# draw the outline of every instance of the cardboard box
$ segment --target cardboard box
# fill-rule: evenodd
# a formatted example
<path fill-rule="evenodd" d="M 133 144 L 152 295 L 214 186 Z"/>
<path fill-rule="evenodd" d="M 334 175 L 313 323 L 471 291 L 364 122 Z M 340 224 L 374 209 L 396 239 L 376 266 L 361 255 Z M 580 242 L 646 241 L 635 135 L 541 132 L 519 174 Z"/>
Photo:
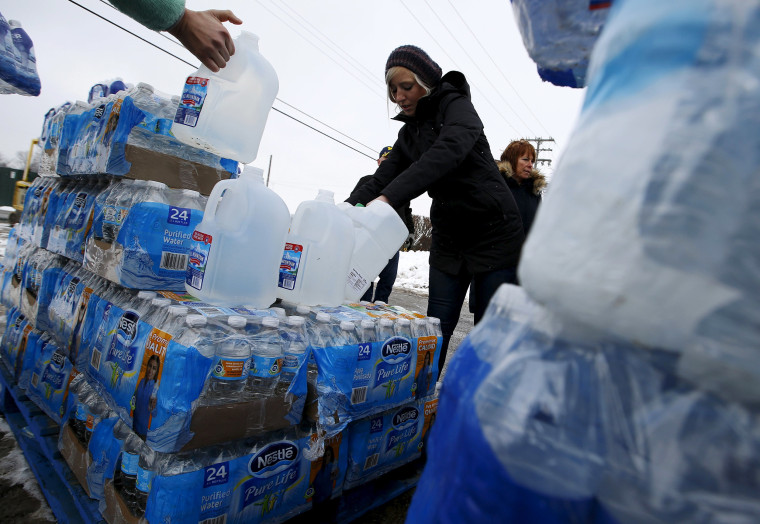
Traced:
<path fill-rule="evenodd" d="M 127 178 L 159 181 L 164 183 L 171 188 L 196 190 L 205 196 L 209 195 L 215 184 L 222 180 L 230 178 L 231 173 L 221 167 L 216 168 L 129 144 L 126 144 L 124 157 L 131 165 L 129 172 L 125 175 Z"/>
<path fill-rule="evenodd" d="M 105 508 L 101 512 L 105 520 L 110 524 L 138 524 L 141 520 L 133 515 L 115 489 L 112 480 L 107 480 L 104 487 L 105 499 Z"/>
<path fill-rule="evenodd" d="M 70 425 L 67 423 L 62 426 L 58 448 L 61 454 L 88 496 L 91 496 L 87 480 L 87 471 L 90 466 L 92 461 L 89 452 L 79 441 Z"/>
<path fill-rule="evenodd" d="M 214 406 L 198 406 L 193 413 L 190 425 L 190 430 L 193 435 L 190 441 L 181 448 L 183 451 L 245 438 L 292 426 L 295 423 L 288 418 L 292 405 L 289 399 L 277 396 L 269 398 L 253 400 L 239 403 Z"/>

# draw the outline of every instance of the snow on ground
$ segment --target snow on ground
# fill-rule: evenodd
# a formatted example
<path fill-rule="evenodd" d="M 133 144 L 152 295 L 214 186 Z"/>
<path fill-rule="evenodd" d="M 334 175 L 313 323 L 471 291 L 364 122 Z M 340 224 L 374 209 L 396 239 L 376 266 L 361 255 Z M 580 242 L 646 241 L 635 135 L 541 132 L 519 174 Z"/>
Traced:
<path fill-rule="evenodd" d="M 398 271 L 394 287 L 398 287 L 426 295 L 428 294 L 429 251 L 401 251 L 400 255 Z"/>

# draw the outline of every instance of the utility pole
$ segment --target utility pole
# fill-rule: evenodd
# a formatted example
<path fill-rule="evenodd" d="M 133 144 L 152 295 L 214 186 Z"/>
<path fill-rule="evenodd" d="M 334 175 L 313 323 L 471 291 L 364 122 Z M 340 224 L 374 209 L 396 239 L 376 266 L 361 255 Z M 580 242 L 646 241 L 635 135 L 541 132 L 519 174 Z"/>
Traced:
<path fill-rule="evenodd" d="M 541 145 L 542 143 L 555 142 L 554 138 L 527 138 L 524 140 L 531 142 L 536 142 L 536 164 L 540 164 L 542 165 L 545 163 L 551 166 L 551 159 L 547 158 L 541 158 L 541 152 L 544 151 L 549 152 L 553 150 L 549 148 L 542 148 Z"/>

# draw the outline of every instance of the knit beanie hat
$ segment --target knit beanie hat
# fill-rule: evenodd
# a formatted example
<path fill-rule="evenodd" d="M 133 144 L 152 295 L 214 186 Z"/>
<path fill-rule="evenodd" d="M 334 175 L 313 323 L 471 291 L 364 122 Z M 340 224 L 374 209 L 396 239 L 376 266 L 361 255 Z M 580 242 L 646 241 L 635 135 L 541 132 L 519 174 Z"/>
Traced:
<path fill-rule="evenodd" d="M 390 68 L 400 66 L 410 70 L 414 73 L 426 84 L 431 88 L 436 85 L 441 78 L 442 74 L 442 70 L 436 62 L 431 59 L 427 53 L 418 47 L 411 45 L 405 45 L 399 47 L 392 51 L 386 63 L 385 72 L 387 73 Z"/>

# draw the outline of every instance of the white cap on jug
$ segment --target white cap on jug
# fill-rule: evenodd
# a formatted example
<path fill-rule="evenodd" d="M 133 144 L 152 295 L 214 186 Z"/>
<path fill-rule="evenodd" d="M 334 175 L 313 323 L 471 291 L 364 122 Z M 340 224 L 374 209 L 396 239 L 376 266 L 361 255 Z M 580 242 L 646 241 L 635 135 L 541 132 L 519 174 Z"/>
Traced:
<path fill-rule="evenodd" d="M 273 317 L 269 316 L 271 317 L 263 317 L 262 321 L 262 325 L 268 327 L 272 327 L 277 328 L 279 325 L 279 320 L 277 317 Z"/>
<path fill-rule="evenodd" d="M 399 318 L 397 321 L 397 323 L 401 326 L 408 326 L 412 323 L 411 322 L 409 319 L 405 318 Z"/>
<path fill-rule="evenodd" d="M 245 327 L 246 323 L 246 319 L 244 317 L 240 316 L 232 315 L 234 316 L 229 316 L 227 321 L 229 326 L 236 328 L 240 328 Z"/>
<path fill-rule="evenodd" d="M 315 200 L 324 201 L 329 201 L 330 203 L 334 203 L 334 192 L 329 190 L 323 189 L 319 189 L 318 194 Z"/>
<path fill-rule="evenodd" d="M 241 176 L 248 177 L 252 179 L 259 180 L 259 179 L 263 181 L 263 177 L 264 173 L 263 169 L 256 167 L 252 165 L 245 165 L 241 174 Z"/>

